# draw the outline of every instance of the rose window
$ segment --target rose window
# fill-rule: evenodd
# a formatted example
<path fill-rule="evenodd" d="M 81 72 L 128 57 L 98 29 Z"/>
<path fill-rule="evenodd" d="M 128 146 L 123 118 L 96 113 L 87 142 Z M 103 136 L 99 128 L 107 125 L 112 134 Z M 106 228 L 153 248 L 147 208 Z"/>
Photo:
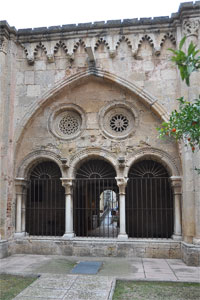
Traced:
<path fill-rule="evenodd" d="M 64 116 L 63 116 L 58 125 L 61 132 L 66 135 L 71 135 L 77 132 L 79 128 L 79 123 L 76 117 L 74 116 L 66 115 Z"/>
<path fill-rule="evenodd" d="M 128 127 L 129 125 L 129 121 L 126 116 L 125 116 L 122 114 L 117 114 L 113 116 L 110 121 L 110 126 L 113 131 L 117 132 L 121 132 L 125 131 Z"/>
<path fill-rule="evenodd" d="M 52 113 L 52 114 L 49 119 L 49 128 L 52 133 L 57 137 L 65 140 L 69 140 L 74 139 L 80 135 L 83 129 L 84 123 L 83 124 L 82 112 L 79 112 L 77 108 L 77 110 L 73 109 L 72 110 L 70 106 L 64 106 L 62 109 L 62 107 L 56 111 Z"/>
<path fill-rule="evenodd" d="M 108 105 L 103 107 L 100 111 L 99 116 L 99 121 L 100 127 L 103 133 L 104 134 L 108 137 L 114 139 L 124 139 L 134 134 L 134 133 L 138 124 L 137 110 L 134 108 L 132 103 L 126 102 L 126 103 L 119 101 L 113 101 L 115 102 L 108 103 Z"/>

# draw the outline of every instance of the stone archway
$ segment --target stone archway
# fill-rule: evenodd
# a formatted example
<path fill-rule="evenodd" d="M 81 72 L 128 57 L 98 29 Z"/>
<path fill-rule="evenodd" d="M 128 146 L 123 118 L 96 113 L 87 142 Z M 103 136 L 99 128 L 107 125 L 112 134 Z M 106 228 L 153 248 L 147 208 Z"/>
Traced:
<path fill-rule="evenodd" d="M 60 170 L 58 166 L 55 162 L 49 161 L 43 161 L 34 166 L 30 171 L 30 178 L 28 182 L 27 188 L 26 209 L 26 225 L 25 227 L 26 231 L 29 235 L 50 236 L 62 236 L 65 231 L 65 195 L 60 178 L 61 178 L 61 174 Z"/>
<path fill-rule="evenodd" d="M 91 158 L 83 162 L 76 171 L 76 178 L 74 179 L 73 188 L 74 228 L 76 236 L 97 237 L 117 237 L 119 232 L 119 196 L 117 183 L 115 179 L 116 175 L 115 169 L 106 161 L 98 158 Z"/>
<path fill-rule="evenodd" d="M 126 230 L 129 237 L 146 238 L 171 238 L 173 233 L 174 226 L 173 221 L 173 197 L 171 184 L 168 172 L 164 166 L 156 161 L 151 159 L 144 159 L 132 165 L 128 174 L 128 182 L 126 192 Z"/>

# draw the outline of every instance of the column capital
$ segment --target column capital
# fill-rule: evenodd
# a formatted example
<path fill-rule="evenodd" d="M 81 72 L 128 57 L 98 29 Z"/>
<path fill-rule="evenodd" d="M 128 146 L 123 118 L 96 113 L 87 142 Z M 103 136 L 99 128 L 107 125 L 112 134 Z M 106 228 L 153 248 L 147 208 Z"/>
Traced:
<path fill-rule="evenodd" d="M 26 188 L 28 181 L 23 178 L 15 178 L 15 183 L 16 193 L 22 193 L 24 187 L 25 188 Z"/>
<path fill-rule="evenodd" d="M 75 178 L 60 178 L 62 183 L 62 185 L 65 189 L 65 194 L 71 194 L 71 188 L 73 183 L 73 179 Z"/>
<path fill-rule="evenodd" d="M 181 190 L 182 186 L 182 177 L 178 176 L 171 176 L 170 178 L 172 187 L 173 189 L 174 194 L 182 194 Z"/>
<path fill-rule="evenodd" d="M 119 193 L 122 194 L 122 193 L 125 194 L 125 189 L 127 185 L 128 178 L 122 177 L 115 177 L 115 178 L 117 182 L 117 184 L 119 188 Z"/>

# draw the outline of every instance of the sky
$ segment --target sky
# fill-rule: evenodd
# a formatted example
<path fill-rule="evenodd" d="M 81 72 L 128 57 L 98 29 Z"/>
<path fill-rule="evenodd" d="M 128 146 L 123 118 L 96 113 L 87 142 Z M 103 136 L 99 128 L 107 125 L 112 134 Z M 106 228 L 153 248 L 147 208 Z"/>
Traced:
<path fill-rule="evenodd" d="M 89 22 L 102 21 L 120 19 L 137 18 L 161 16 L 171 16 L 171 13 L 177 12 L 180 4 L 180 2 L 188 2 L 189 0 L 131 0 L 55 0 L 1 0 L 0 9 L 0 20 L 7 20 L 10 26 L 14 26 L 16 29 L 25 28 L 45 27 L 68 24 L 75 24 Z"/>

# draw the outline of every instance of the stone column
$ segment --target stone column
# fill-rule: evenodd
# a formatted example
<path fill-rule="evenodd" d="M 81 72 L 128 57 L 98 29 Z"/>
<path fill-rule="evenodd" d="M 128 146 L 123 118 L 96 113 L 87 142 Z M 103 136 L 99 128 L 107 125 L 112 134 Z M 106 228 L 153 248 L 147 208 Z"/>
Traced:
<path fill-rule="evenodd" d="M 25 236 L 26 235 L 25 230 L 25 193 L 27 181 L 22 178 L 18 178 L 15 180 L 16 196 L 16 225 L 15 236 L 16 238 Z"/>
<path fill-rule="evenodd" d="M 171 183 L 173 191 L 174 209 L 174 232 L 172 238 L 175 240 L 182 240 L 182 234 L 181 215 L 181 206 L 182 186 L 181 177 L 177 176 L 173 176 L 169 179 L 171 179 Z"/>
<path fill-rule="evenodd" d="M 62 182 L 63 187 L 64 185 L 65 191 L 65 233 L 63 236 L 63 238 L 68 239 L 72 238 L 75 236 L 73 228 L 73 208 L 72 189 L 72 179 L 68 178 L 61 178 Z"/>
<path fill-rule="evenodd" d="M 125 191 L 127 183 L 127 178 L 126 180 L 123 176 L 122 178 L 116 178 L 118 187 L 119 187 L 119 192 L 120 210 L 120 232 L 118 236 L 119 239 L 128 239 L 128 235 L 126 233 L 126 221 L 125 204 Z"/>
<path fill-rule="evenodd" d="M 193 243 L 197 245 L 200 245 L 200 174 L 198 175 L 197 171 L 198 170 L 194 171 L 194 177 L 195 189 L 194 193 L 195 199 L 195 233 L 193 239 Z M 200 156 L 199 151 L 196 151 L 196 153 L 194 153 L 194 161 L 195 167 L 196 167 L 200 168 Z"/>

